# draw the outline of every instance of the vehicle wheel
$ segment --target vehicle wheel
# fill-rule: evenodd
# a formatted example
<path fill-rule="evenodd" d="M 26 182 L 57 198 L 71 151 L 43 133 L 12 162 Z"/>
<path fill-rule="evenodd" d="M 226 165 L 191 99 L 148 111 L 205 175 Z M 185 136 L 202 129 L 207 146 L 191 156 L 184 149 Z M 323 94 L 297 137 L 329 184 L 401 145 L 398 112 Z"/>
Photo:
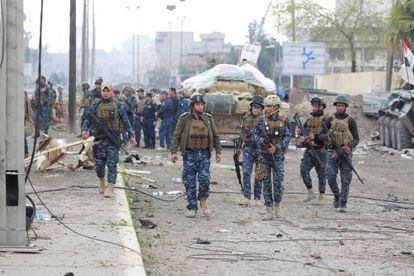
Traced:
<path fill-rule="evenodd" d="M 384 129 L 383 126 L 383 122 L 386 117 L 384 116 L 380 116 L 382 117 L 379 117 L 377 121 L 378 129 L 379 137 L 382 142 L 384 139 L 383 133 Z"/>
<path fill-rule="evenodd" d="M 396 124 L 399 120 L 397 118 L 393 118 L 390 123 L 391 135 L 391 144 L 393 149 L 397 149 L 397 133 Z"/>
<path fill-rule="evenodd" d="M 384 125 L 385 129 L 384 134 L 384 139 L 383 141 L 387 147 L 392 147 L 391 138 L 391 123 L 392 117 L 388 117 L 384 119 Z"/>
<path fill-rule="evenodd" d="M 412 136 L 403 124 L 398 120 L 396 124 L 397 138 L 397 150 L 401 150 L 407 148 L 414 148 L 414 144 L 412 142 Z"/>

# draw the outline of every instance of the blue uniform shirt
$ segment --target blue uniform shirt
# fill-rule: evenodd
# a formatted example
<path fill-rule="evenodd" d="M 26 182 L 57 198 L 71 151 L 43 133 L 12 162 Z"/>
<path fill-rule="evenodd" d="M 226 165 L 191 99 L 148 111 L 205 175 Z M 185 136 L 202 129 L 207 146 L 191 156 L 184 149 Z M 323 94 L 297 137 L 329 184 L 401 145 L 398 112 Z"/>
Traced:
<path fill-rule="evenodd" d="M 162 104 L 159 110 L 157 111 L 158 115 L 161 119 L 166 119 L 164 118 L 170 117 L 174 115 L 173 112 L 173 103 L 171 98 L 167 98 Z"/>

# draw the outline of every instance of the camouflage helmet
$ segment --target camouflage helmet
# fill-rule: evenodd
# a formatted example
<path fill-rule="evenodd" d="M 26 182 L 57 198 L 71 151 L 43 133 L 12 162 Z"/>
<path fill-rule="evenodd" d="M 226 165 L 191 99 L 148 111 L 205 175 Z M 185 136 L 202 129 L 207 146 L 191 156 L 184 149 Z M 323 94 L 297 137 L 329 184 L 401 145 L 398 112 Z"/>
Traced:
<path fill-rule="evenodd" d="M 81 84 L 82 91 L 84 89 L 89 89 L 90 87 L 89 83 L 84 82 L 84 83 Z"/>
<path fill-rule="evenodd" d="M 276 95 L 271 95 L 267 96 L 264 100 L 264 106 L 275 106 L 279 105 L 279 106 L 281 105 L 281 101 L 279 97 Z"/>
<path fill-rule="evenodd" d="M 259 96 L 255 95 L 257 96 L 253 96 L 252 101 L 250 104 L 251 109 L 254 105 L 261 107 L 263 109 L 264 107 L 263 102 L 263 100 L 264 102 L 263 97 Z"/>
<path fill-rule="evenodd" d="M 349 98 L 345 95 L 342 94 L 337 96 L 336 97 L 333 103 L 335 107 L 337 104 L 338 103 L 342 103 L 346 105 L 347 106 L 349 106 Z"/>
<path fill-rule="evenodd" d="M 197 102 L 203 102 L 201 103 L 205 104 L 204 96 L 202 94 L 198 93 L 195 93 L 191 96 L 190 100 L 191 104 L 195 104 Z"/>

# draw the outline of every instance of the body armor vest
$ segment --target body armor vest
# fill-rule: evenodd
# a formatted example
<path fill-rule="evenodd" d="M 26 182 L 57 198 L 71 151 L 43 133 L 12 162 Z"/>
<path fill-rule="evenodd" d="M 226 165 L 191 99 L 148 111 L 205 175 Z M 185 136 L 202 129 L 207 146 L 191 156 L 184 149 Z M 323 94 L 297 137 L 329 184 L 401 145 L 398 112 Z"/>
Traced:
<path fill-rule="evenodd" d="M 350 130 L 349 126 L 349 122 L 351 118 L 352 117 L 348 116 L 344 119 L 337 119 L 334 115 L 333 118 L 330 131 L 331 131 L 337 142 L 340 146 L 346 146 L 350 144 L 353 139 L 353 136 Z M 332 141 L 328 141 L 329 144 L 332 144 Z"/>
<path fill-rule="evenodd" d="M 282 119 L 278 118 L 275 120 L 271 120 L 265 119 L 264 122 L 265 132 L 271 141 L 272 145 L 279 143 L 283 138 L 284 137 L 285 123 Z"/>
<path fill-rule="evenodd" d="M 209 147 L 208 128 L 206 124 L 206 123 L 201 120 L 197 120 L 193 119 L 191 122 L 189 129 L 189 133 L 187 145 L 187 148 L 192 150 L 201 149 L 208 149 Z"/>
<path fill-rule="evenodd" d="M 261 116 L 262 115 L 259 115 L 255 117 L 253 115 L 249 114 L 245 114 L 243 117 L 242 126 L 242 140 L 245 142 L 251 142 L 253 141 L 252 132 L 256 125 L 258 120 Z"/>
<path fill-rule="evenodd" d="M 88 96 L 83 96 L 82 101 L 82 107 L 88 107 L 92 104 L 91 103 L 89 96 L 87 95 Z"/>
<path fill-rule="evenodd" d="M 144 109 L 144 101 L 143 99 L 139 99 L 137 102 L 137 113 L 142 113 Z"/>
<path fill-rule="evenodd" d="M 309 118 L 306 122 L 306 130 L 308 133 L 309 134 L 311 133 L 318 134 L 321 132 L 322 128 L 323 121 L 326 117 L 323 115 L 318 117 L 313 117 Z"/>
<path fill-rule="evenodd" d="M 110 130 L 118 134 L 122 133 L 123 131 L 123 125 L 120 119 L 119 120 L 118 109 L 118 103 L 114 101 L 112 101 L 107 103 L 103 102 L 100 102 L 97 108 L 97 116 L 105 127 Z"/>

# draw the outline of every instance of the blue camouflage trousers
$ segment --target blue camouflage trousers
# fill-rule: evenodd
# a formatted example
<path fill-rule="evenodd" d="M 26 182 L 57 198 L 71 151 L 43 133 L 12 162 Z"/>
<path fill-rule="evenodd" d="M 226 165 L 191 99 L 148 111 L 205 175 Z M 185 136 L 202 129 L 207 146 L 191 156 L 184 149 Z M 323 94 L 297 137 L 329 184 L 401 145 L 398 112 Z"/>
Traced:
<path fill-rule="evenodd" d="M 115 183 L 117 178 L 117 164 L 119 160 L 119 148 L 111 143 L 106 141 L 101 140 L 102 142 L 95 143 L 93 147 L 93 153 L 95 160 L 95 170 L 98 177 L 105 177 L 105 167 L 108 167 L 107 180 L 108 182 Z"/>
<path fill-rule="evenodd" d="M 322 164 L 319 164 L 317 159 L 314 157 L 308 148 L 304 153 L 300 166 L 300 173 L 304 183 L 307 189 L 312 189 L 312 181 L 310 175 L 310 171 L 315 168 L 318 177 L 319 189 L 319 193 L 325 193 L 326 187 L 326 179 L 325 175 L 326 165 L 326 157 L 327 153 L 325 149 L 315 149 L 315 152 Z"/>
<path fill-rule="evenodd" d="M 145 118 L 142 127 L 143 127 L 143 131 L 144 137 L 145 147 L 151 148 L 155 148 L 155 132 L 154 119 L 150 118 Z"/>
<path fill-rule="evenodd" d="M 173 118 L 171 117 L 167 117 L 163 119 L 162 118 L 159 130 L 160 143 L 160 147 L 165 147 L 165 144 L 168 148 L 169 147 L 171 143 L 172 133 L 171 135 L 173 123 Z"/>
<path fill-rule="evenodd" d="M 208 198 L 209 194 L 210 178 L 210 157 L 211 155 L 208 149 L 206 150 L 185 150 L 183 161 L 183 170 L 182 175 L 183 183 L 185 187 L 186 191 L 188 204 L 186 209 L 198 211 L 198 206 L 197 201 L 201 198 Z M 197 196 L 197 191 L 196 176 L 199 184 L 198 194 Z"/>
<path fill-rule="evenodd" d="M 140 146 L 141 136 L 143 125 L 139 119 L 140 118 L 136 118 L 135 123 L 134 129 L 135 135 L 135 139 L 138 146 Z"/>
<path fill-rule="evenodd" d="M 326 175 L 328 183 L 334 195 L 339 196 L 341 203 L 346 204 L 348 199 L 349 192 L 349 188 L 352 178 L 352 170 L 341 157 L 336 160 L 332 159 L 330 154 L 328 154 L 326 160 L 327 164 L 326 165 Z M 340 170 L 341 184 L 341 190 L 339 190 L 337 179 L 338 170 Z M 352 165 L 352 153 L 347 156 Z"/>
<path fill-rule="evenodd" d="M 258 151 L 252 147 L 248 146 L 247 145 L 243 152 L 243 167 L 242 165 L 243 173 L 243 185 L 244 189 L 243 196 L 246 198 L 250 199 L 251 197 L 251 177 L 253 170 L 253 165 L 258 158 Z M 255 176 L 254 183 L 254 199 L 256 200 L 260 200 L 262 187 L 261 182 Z"/>
<path fill-rule="evenodd" d="M 42 107 L 34 109 L 34 121 L 36 130 L 35 135 L 38 137 L 40 134 L 40 130 L 42 129 L 46 135 L 47 133 L 48 135 L 49 123 L 49 112 L 48 107 L 47 105 Z M 41 121 L 41 125 L 39 124 L 38 126 L 38 119 L 42 120 Z M 38 116 L 39 108 L 40 109 L 40 113 Z"/>
<path fill-rule="evenodd" d="M 265 153 L 260 153 L 259 158 L 258 170 L 263 174 L 263 194 L 266 206 L 272 206 L 273 203 L 280 203 L 282 200 L 284 188 L 283 184 L 284 174 L 284 159 L 285 161 L 284 153 L 277 153 L 273 154 L 274 158 L 274 162 L 271 154 Z"/>

